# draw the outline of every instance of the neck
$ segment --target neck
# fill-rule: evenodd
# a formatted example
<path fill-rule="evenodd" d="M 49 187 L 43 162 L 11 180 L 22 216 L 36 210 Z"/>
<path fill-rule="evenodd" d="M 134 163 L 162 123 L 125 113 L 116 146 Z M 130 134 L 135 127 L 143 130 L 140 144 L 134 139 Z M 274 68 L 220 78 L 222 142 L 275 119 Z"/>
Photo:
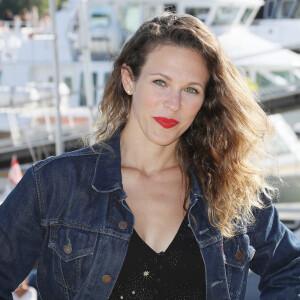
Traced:
<path fill-rule="evenodd" d="M 137 169 L 141 171 L 146 174 L 150 175 L 165 169 L 171 168 L 178 167 L 178 162 L 177 162 L 175 153 L 176 149 L 176 143 L 170 145 L 164 146 L 158 145 L 153 143 L 146 138 L 142 131 L 131 130 L 130 124 L 126 124 L 125 128 L 121 132 L 121 136 L 120 145 L 121 149 L 122 167 L 133 168 Z"/>

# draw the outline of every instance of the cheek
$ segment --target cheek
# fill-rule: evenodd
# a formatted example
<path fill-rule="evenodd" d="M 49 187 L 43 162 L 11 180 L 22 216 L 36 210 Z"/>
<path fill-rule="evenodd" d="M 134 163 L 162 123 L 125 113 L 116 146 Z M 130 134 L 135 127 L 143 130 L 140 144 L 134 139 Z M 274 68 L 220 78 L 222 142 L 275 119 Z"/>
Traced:
<path fill-rule="evenodd" d="M 149 101 L 147 97 L 141 97 L 137 94 L 134 94 L 132 98 L 132 105 L 131 109 L 134 115 L 137 119 L 143 118 L 142 116 L 149 112 L 151 108 L 151 101 Z"/>
<path fill-rule="evenodd" d="M 188 114 L 190 119 L 193 120 L 194 120 L 194 119 L 199 111 L 201 109 L 202 105 L 203 102 L 199 103 L 196 103 L 190 106 L 189 105 Z"/>
<path fill-rule="evenodd" d="M 159 98 L 154 94 L 146 91 L 142 94 L 144 95 L 141 95 L 137 93 L 133 96 L 132 100 L 133 110 L 135 114 L 141 112 L 150 112 L 157 106 L 159 101 L 157 99 Z"/>

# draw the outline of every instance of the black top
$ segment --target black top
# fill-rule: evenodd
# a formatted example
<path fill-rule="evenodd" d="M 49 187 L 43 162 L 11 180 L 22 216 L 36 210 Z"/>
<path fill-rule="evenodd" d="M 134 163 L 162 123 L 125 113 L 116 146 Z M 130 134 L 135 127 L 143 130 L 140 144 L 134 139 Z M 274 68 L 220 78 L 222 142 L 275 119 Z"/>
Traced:
<path fill-rule="evenodd" d="M 154 299 L 157 300 L 205 300 L 205 270 L 203 260 L 195 238 L 189 225 L 187 215 L 186 215 L 175 237 L 165 252 L 157 253 L 144 242 L 134 230 L 129 245 L 128 251 L 120 273 L 109 300 L 131 299 L 146 300 Z"/>

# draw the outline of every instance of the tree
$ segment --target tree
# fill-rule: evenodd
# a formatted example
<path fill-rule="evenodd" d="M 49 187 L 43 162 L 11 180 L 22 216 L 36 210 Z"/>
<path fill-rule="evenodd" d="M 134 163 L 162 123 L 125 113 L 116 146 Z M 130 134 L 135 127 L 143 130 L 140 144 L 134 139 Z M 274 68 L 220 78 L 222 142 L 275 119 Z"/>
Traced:
<path fill-rule="evenodd" d="M 47 0 L 0 0 L 0 18 L 3 18 L 4 12 L 8 9 L 12 11 L 14 15 L 18 14 L 25 8 L 29 10 L 34 6 L 38 7 L 39 15 L 42 16 L 48 9 L 49 5 Z M 63 2 L 65 2 L 68 0 L 56 0 L 57 8 L 58 10 L 62 7 Z"/>

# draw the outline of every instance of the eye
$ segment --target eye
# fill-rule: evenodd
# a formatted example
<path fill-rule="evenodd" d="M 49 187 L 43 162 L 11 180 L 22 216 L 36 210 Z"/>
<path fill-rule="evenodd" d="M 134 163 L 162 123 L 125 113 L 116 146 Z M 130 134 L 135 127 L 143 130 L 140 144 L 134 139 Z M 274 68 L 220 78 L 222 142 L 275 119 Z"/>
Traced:
<path fill-rule="evenodd" d="M 156 84 L 161 86 L 165 86 L 166 85 L 164 81 L 162 80 L 157 79 L 157 80 L 152 81 Z"/>
<path fill-rule="evenodd" d="M 199 94 L 198 90 L 197 90 L 193 88 L 189 87 L 185 89 L 187 92 L 195 94 Z"/>

